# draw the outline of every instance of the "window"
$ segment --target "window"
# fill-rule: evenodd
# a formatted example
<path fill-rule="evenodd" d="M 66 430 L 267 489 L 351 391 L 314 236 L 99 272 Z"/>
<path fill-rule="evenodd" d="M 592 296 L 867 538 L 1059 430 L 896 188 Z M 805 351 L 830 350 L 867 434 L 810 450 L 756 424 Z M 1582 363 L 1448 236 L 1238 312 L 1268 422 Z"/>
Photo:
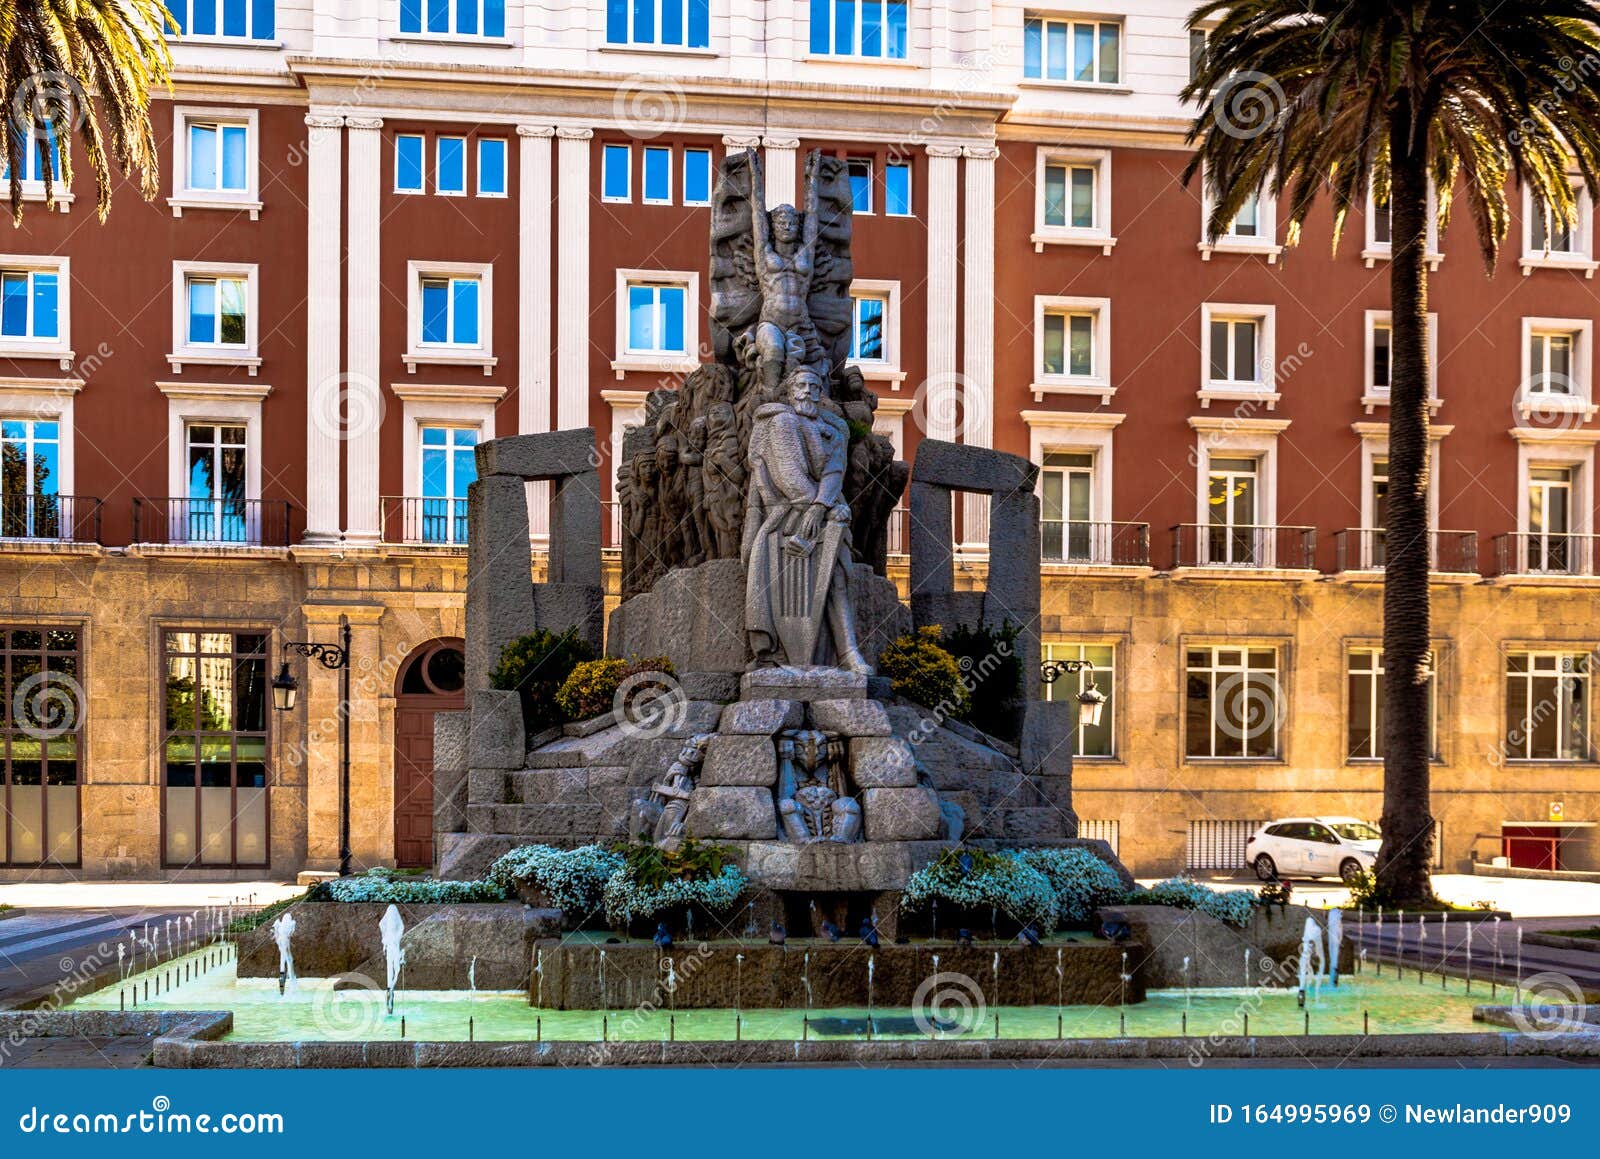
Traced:
<path fill-rule="evenodd" d="M 1368 386 L 1375 392 L 1387 392 L 1390 387 L 1391 363 L 1391 324 L 1387 320 L 1371 322 L 1371 354 Z"/>
<path fill-rule="evenodd" d="M 187 124 L 187 187 L 192 190 L 214 192 L 243 192 L 248 185 L 247 170 L 249 127 L 246 123 L 190 120 Z"/>
<path fill-rule="evenodd" d="M 275 37 L 275 0 L 168 0 L 167 9 L 171 13 L 178 33 L 185 36 L 272 41 Z"/>
<path fill-rule="evenodd" d="M 1528 538 L 1526 569 L 1531 572 L 1567 573 L 1579 561 L 1573 549 L 1575 469 L 1562 466 L 1534 466 L 1529 469 L 1527 520 Z"/>
<path fill-rule="evenodd" d="M 1046 375 L 1064 375 L 1094 377 L 1095 373 L 1094 315 L 1089 313 L 1068 313 L 1051 310 L 1046 312 L 1044 319 L 1044 357 L 1043 370 Z"/>
<path fill-rule="evenodd" d="M 247 426 L 196 422 L 186 426 L 187 489 L 183 499 L 184 518 L 180 529 L 183 543 L 252 543 L 258 541 L 251 525 L 251 505 L 248 500 L 248 449 Z"/>
<path fill-rule="evenodd" d="M 1377 406 L 1388 406 L 1393 364 L 1393 340 L 1391 311 L 1367 310 L 1364 314 L 1364 378 L 1361 401 L 1370 415 Z M 1429 360 L 1429 396 L 1431 405 L 1437 408 L 1437 370 L 1438 358 Z M 1430 349 L 1437 349 L 1437 314 L 1429 313 L 1427 321 L 1427 335 Z"/>
<path fill-rule="evenodd" d="M 86 712 L 80 633 L 72 627 L 0 625 L 0 686 L 7 690 L 7 711 L 0 714 L 0 866 L 77 866 L 79 859 L 82 734 Z"/>
<path fill-rule="evenodd" d="M 1541 200 L 1534 203 L 1534 216 L 1531 225 L 1531 248 L 1550 254 L 1573 254 L 1579 252 L 1579 233 L 1574 224 L 1560 219 L 1546 202 Z"/>
<path fill-rule="evenodd" d="M 1268 545 L 1261 542 L 1263 530 L 1260 524 L 1260 485 L 1261 465 L 1258 459 L 1211 457 L 1208 467 L 1206 550 L 1203 563 L 1237 566 L 1256 566 L 1264 562 L 1262 548 Z"/>
<path fill-rule="evenodd" d="M 708 148 L 685 148 L 683 155 L 683 204 L 700 206 L 709 205 L 711 201 L 712 179 L 712 155 Z"/>
<path fill-rule="evenodd" d="M 258 192 L 259 113 L 255 110 L 227 106 L 208 108 L 180 106 L 174 110 L 173 151 L 173 194 L 168 203 L 174 216 L 181 216 L 185 210 L 216 208 L 248 211 L 252 220 L 257 220 L 262 207 Z"/>
<path fill-rule="evenodd" d="M 53 344 L 60 340 L 61 274 L 54 269 L 0 269 L 0 335 L 9 343 L 17 341 L 41 341 Z"/>
<path fill-rule="evenodd" d="M 421 299 L 421 342 L 426 345 L 480 346 L 481 330 L 480 298 L 481 282 L 477 276 L 423 276 L 420 283 Z"/>
<path fill-rule="evenodd" d="M 853 212 L 857 214 L 871 214 L 873 210 L 873 160 L 866 158 L 851 158 L 846 161 L 852 196 Z"/>
<path fill-rule="evenodd" d="M 1389 201 L 1386 197 L 1380 198 L 1377 194 L 1373 194 L 1370 205 L 1371 231 L 1372 241 L 1378 245 L 1389 246 L 1392 242 L 1392 219 Z"/>
<path fill-rule="evenodd" d="M 1279 682 L 1277 649 L 1210 646 L 1186 649 L 1185 752 L 1189 758 L 1240 758 L 1275 759 L 1279 756 L 1280 736 L 1287 705 Z"/>
<path fill-rule="evenodd" d="M 424 167 L 425 139 L 421 134 L 400 134 L 395 138 L 395 191 L 402 193 L 423 193 L 425 189 Z"/>
<path fill-rule="evenodd" d="M 1593 278 L 1600 264 L 1593 260 L 1594 204 L 1582 182 L 1572 186 L 1575 218 L 1564 222 L 1530 187 L 1524 186 L 1522 209 L 1524 253 L 1519 263 L 1525 277 L 1540 267 L 1583 271 L 1586 278 Z"/>
<path fill-rule="evenodd" d="M 507 141 L 501 138 L 480 138 L 477 143 L 477 192 L 479 197 L 504 197 L 507 192 Z"/>
<path fill-rule="evenodd" d="M 1525 375 L 1517 407 L 1525 421 L 1539 425 L 1562 421 L 1561 415 L 1593 417 L 1597 410 L 1592 400 L 1592 318 L 1523 317 L 1522 322 L 1522 344 Z"/>
<path fill-rule="evenodd" d="M 1047 164 L 1045 168 L 1044 217 L 1046 226 L 1091 230 L 1097 227 L 1096 201 L 1097 173 L 1093 164 Z"/>
<path fill-rule="evenodd" d="M 505 37 L 505 0 L 400 0 L 400 31 L 404 34 L 420 35 L 501 38 Z"/>
<path fill-rule="evenodd" d="M 1386 562 L 1387 495 L 1389 483 L 1389 465 L 1387 459 L 1374 456 L 1370 462 L 1366 483 L 1367 490 L 1366 507 L 1371 522 L 1366 525 L 1372 531 L 1371 544 L 1362 542 L 1363 554 L 1362 566 L 1371 569 L 1382 568 Z"/>
<path fill-rule="evenodd" d="M 1215 385 L 1259 385 L 1261 381 L 1261 368 L 1259 360 L 1260 320 L 1251 318 L 1214 318 L 1209 319 L 1209 379 Z"/>
<path fill-rule="evenodd" d="M 885 213 L 890 216 L 911 216 L 913 212 L 911 185 L 911 167 L 909 163 L 899 162 L 891 162 L 885 168 Z"/>
<path fill-rule="evenodd" d="M 1120 82 L 1121 26 L 1117 23 L 1033 17 L 1026 19 L 1024 29 L 1024 76 L 1028 79 L 1104 85 L 1116 85 Z"/>
<path fill-rule="evenodd" d="M 18 135 L 18 143 L 23 157 L 23 183 L 43 187 L 46 159 L 48 155 L 49 172 L 53 184 L 61 181 L 61 163 L 60 142 L 52 122 L 46 121 L 36 127 L 31 135 Z M 0 179 L 10 183 L 10 163 L 7 157 L 0 159 Z"/>
<path fill-rule="evenodd" d="M 887 360 L 886 336 L 886 318 L 888 307 L 887 295 L 875 294 L 852 294 L 852 335 L 849 357 L 852 361 L 866 361 L 881 362 Z"/>
<path fill-rule="evenodd" d="M 905 60 L 908 52 L 908 2 L 904 0 L 810 0 L 810 52 L 819 55 L 849 56 L 873 59 Z"/>
<path fill-rule="evenodd" d="M 1036 397 L 1051 392 L 1101 395 L 1108 402 L 1113 392 L 1110 373 L 1110 299 L 1040 297 L 1035 299 L 1035 380 L 1032 386 Z"/>
<path fill-rule="evenodd" d="M 426 425 L 420 429 L 420 473 L 422 493 L 419 540 L 429 543 L 465 543 L 467 539 L 467 494 L 469 486 L 477 479 L 474 449 L 479 441 L 479 431 L 474 427 Z"/>
<path fill-rule="evenodd" d="M 639 282 L 629 282 L 627 288 L 627 325 L 625 353 L 649 355 L 670 354 L 682 355 L 687 353 L 685 334 L 686 289 L 682 284 Z"/>
<path fill-rule="evenodd" d="M 1506 755 L 1510 760 L 1583 761 L 1590 760 L 1590 744 L 1587 732 L 1591 659 L 1587 653 L 1575 652 L 1511 651 L 1506 656 Z"/>
<path fill-rule="evenodd" d="M 1111 236 L 1111 156 L 1109 150 L 1079 150 L 1039 149 L 1037 157 L 1036 177 L 1037 191 L 1034 240 L 1036 252 L 1042 252 L 1044 244 L 1086 244 L 1100 247 L 1106 255 L 1117 240 Z"/>
<path fill-rule="evenodd" d="M 1044 686 L 1046 699 L 1074 701 L 1092 682 L 1105 697 L 1098 725 L 1077 727 L 1073 756 L 1091 758 L 1109 758 L 1115 756 L 1115 703 L 1114 648 L 1110 644 L 1048 643 L 1043 644 L 1043 660 L 1086 660 L 1093 664 L 1093 669 L 1064 674 L 1055 682 Z"/>
<path fill-rule="evenodd" d="M 1369 184 L 1364 219 L 1365 244 L 1361 255 L 1366 267 L 1370 269 L 1380 260 L 1388 260 L 1392 253 L 1392 216 L 1387 198 L 1381 198 Z M 1437 197 L 1431 183 L 1428 194 L 1425 260 L 1430 270 L 1437 270 L 1444 256 L 1439 250 Z"/>
<path fill-rule="evenodd" d="M 189 346 L 246 347 L 249 342 L 248 288 L 246 279 L 238 277 L 189 276 L 185 284 L 188 323 L 185 342 Z"/>
<path fill-rule="evenodd" d="M 408 306 L 408 349 L 403 358 L 412 374 L 419 365 L 478 365 L 487 376 L 498 362 L 493 355 L 493 268 L 490 263 L 408 262 L 411 297 Z"/>
<path fill-rule="evenodd" d="M 440 195 L 464 195 L 467 189 L 466 168 L 466 142 L 464 137 L 440 135 L 436 140 L 436 192 Z"/>
<path fill-rule="evenodd" d="M 640 45 L 705 49 L 709 47 L 710 0 L 606 0 L 606 41 L 613 45 Z"/>
<path fill-rule="evenodd" d="M 1211 189 L 1203 183 L 1201 199 L 1201 233 L 1198 248 L 1203 261 L 1210 261 L 1216 252 L 1258 255 L 1266 258 L 1269 264 L 1275 264 L 1283 248 L 1277 242 L 1276 215 L 1276 199 L 1268 189 L 1260 188 L 1249 194 L 1223 229 L 1213 241 L 1209 235 L 1216 203 Z"/>
<path fill-rule="evenodd" d="M 173 347 L 167 359 L 180 374 L 185 363 L 216 365 L 247 366 L 253 376 L 261 363 L 258 351 L 258 284 L 256 267 L 204 262 L 178 262 L 174 264 Z"/>
<path fill-rule="evenodd" d="M 1347 656 L 1347 755 L 1349 760 L 1379 760 L 1383 758 L 1384 721 L 1385 717 L 1383 652 L 1381 648 L 1364 647 L 1352 649 Z M 1435 657 L 1429 654 L 1429 753 L 1437 760 L 1437 707 Z"/>
<path fill-rule="evenodd" d="M 643 182 L 642 199 L 645 204 L 672 204 L 672 151 L 669 147 L 649 146 L 643 149 Z"/>
<path fill-rule="evenodd" d="M 1041 485 L 1043 559 L 1052 562 L 1095 562 L 1093 528 L 1095 456 L 1088 452 L 1046 452 L 1043 457 Z"/>
<path fill-rule="evenodd" d="M 605 144 L 602 154 L 602 200 L 614 202 L 625 202 L 631 199 L 631 150 L 629 146 L 618 144 Z"/>
<path fill-rule="evenodd" d="M 61 423 L 56 419 L 0 418 L 0 536 L 9 538 L 52 539 L 62 537 L 60 513 Z M 69 517 L 68 536 L 73 531 Z"/>
<path fill-rule="evenodd" d="M 1576 333 L 1534 330 L 1529 337 L 1528 390 L 1535 394 L 1573 395 L 1574 354 L 1577 338 Z"/>
<path fill-rule="evenodd" d="M 1257 190 L 1248 197 L 1230 224 L 1226 236 L 1236 239 L 1256 239 L 1262 237 L 1262 196 Z"/>
<path fill-rule="evenodd" d="M 1188 78 L 1191 83 L 1198 80 L 1205 67 L 1207 54 L 1209 32 L 1205 29 L 1191 29 L 1189 33 L 1189 67 Z"/>
<path fill-rule="evenodd" d="M 268 862 L 268 637 L 265 631 L 232 632 L 191 629 L 164 631 L 163 644 L 166 660 L 163 741 L 164 786 L 163 793 L 164 862 L 167 867 L 264 867 Z"/>

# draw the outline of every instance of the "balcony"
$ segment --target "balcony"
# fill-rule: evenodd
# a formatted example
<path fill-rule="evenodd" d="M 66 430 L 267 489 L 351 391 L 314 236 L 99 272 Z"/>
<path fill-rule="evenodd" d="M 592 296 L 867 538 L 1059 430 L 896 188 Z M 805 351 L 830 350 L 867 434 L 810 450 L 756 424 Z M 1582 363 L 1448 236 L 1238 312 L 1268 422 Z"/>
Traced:
<path fill-rule="evenodd" d="M 1374 573 L 1382 571 L 1387 561 L 1386 531 L 1380 528 L 1342 529 L 1334 533 L 1337 558 L 1336 574 Z M 1438 574 L 1477 575 L 1479 566 L 1477 532 L 1433 529 L 1430 533 L 1430 571 Z"/>
<path fill-rule="evenodd" d="M 220 498 L 147 498 L 133 499 L 132 543 L 204 547 L 287 547 L 290 542 L 290 503 L 282 500 L 251 500 Z"/>
<path fill-rule="evenodd" d="M 1145 567 L 1150 565 L 1150 528 L 1146 523 L 1063 520 L 1041 520 L 1042 562 L 1046 564 L 1123 567 Z"/>
<path fill-rule="evenodd" d="M 1189 568 L 1267 572 L 1315 569 L 1316 533 L 1314 528 L 1297 526 L 1180 524 L 1172 528 L 1174 570 Z"/>
<path fill-rule="evenodd" d="M 387 542 L 411 545 L 434 545 L 442 547 L 464 547 L 468 540 L 468 501 L 463 498 L 410 497 L 383 497 L 383 536 Z"/>
<path fill-rule="evenodd" d="M 1518 577 L 1558 579 L 1596 576 L 1596 535 L 1568 533 L 1512 533 L 1495 537 L 1497 575 L 1504 577 Z"/>
<path fill-rule="evenodd" d="M 0 495 L 0 540 L 83 543 L 98 544 L 101 540 L 101 500 L 92 497 L 53 495 Z"/>

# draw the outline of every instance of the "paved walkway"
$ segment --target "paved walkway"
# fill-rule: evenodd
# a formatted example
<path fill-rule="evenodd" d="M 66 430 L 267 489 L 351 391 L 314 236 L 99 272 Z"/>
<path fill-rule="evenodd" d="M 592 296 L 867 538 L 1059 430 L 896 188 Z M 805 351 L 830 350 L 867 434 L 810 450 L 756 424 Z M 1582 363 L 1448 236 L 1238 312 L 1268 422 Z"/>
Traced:
<path fill-rule="evenodd" d="M 264 881 L 250 882 L 83 882 L 0 884 L 0 903 L 31 911 L 53 909 L 121 909 L 142 908 L 189 912 L 209 906 L 242 905 L 261 906 L 303 894 L 304 888 L 289 882 Z M 7 928 L 0 922 L 0 933 Z"/>
<path fill-rule="evenodd" d="M 1600 914 L 1600 883 L 1532 880 L 1443 873 L 1432 878 L 1436 895 L 1455 904 L 1472 907 L 1483 900 L 1521 920 L 1528 919 L 1530 930 L 1536 927 L 1534 919 L 1559 918 L 1559 922 L 1537 922 L 1545 928 L 1569 928 L 1593 923 L 1571 920 Z M 1292 879 L 1295 902 L 1318 908 L 1349 905 L 1349 890 L 1333 880 Z M 1220 888 L 1260 888 L 1253 874 L 1200 875 L 1196 879 Z M 1147 885 L 1156 879 L 1139 879 Z"/>

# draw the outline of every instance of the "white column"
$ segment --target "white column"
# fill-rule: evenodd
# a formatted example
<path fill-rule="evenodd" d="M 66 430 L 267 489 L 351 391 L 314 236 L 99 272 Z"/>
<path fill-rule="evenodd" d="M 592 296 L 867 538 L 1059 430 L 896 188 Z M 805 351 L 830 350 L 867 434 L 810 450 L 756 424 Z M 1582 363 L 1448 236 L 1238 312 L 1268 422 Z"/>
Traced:
<path fill-rule="evenodd" d="M 767 136 L 762 139 L 765 151 L 766 208 L 770 209 L 782 204 L 799 205 L 800 201 L 797 191 L 796 152 L 800 143 L 797 138 L 783 138 Z"/>
<path fill-rule="evenodd" d="M 334 543 L 340 537 L 338 477 L 342 383 L 340 379 L 341 286 L 336 275 L 341 248 L 342 180 L 342 117 L 313 114 L 304 118 L 307 126 L 308 241 L 306 377 L 308 398 L 306 444 L 307 463 L 305 543 Z"/>
<path fill-rule="evenodd" d="M 743 152 L 748 149 L 753 149 L 760 153 L 762 145 L 762 137 L 755 135 L 736 135 L 732 134 L 722 136 L 722 143 L 728 156 Z M 763 171 L 770 182 L 767 163 L 763 159 Z"/>
<path fill-rule="evenodd" d="M 346 251 L 348 320 L 346 375 L 346 541 L 376 543 L 381 537 L 381 498 L 379 492 L 379 464 L 383 403 L 380 375 L 380 316 L 381 119 L 347 117 L 349 182 L 348 197 L 349 236 Z"/>
<path fill-rule="evenodd" d="M 551 140 L 555 131 L 552 126 L 522 125 L 517 128 L 520 156 L 519 247 L 519 270 L 518 433 L 543 433 L 551 429 L 551 393 L 552 157 Z M 548 483 L 533 483 L 529 484 L 530 536 L 541 540 L 548 535 Z"/>
<path fill-rule="evenodd" d="M 993 378 L 994 342 L 994 176 L 998 148 L 987 146 L 969 146 L 964 149 L 963 244 L 964 273 L 963 302 L 963 355 L 964 401 L 963 442 L 970 445 L 993 447 L 995 395 Z M 989 504 L 985 497 L 968 493 L 964 498 L 963 540 L 965 549 L 979 551 L 987 549 Z"/>
<path fill-rule="evenodd" d="M 557 430 L 580 428 L 589 425 L 589 346 L 590 284 L 589 236 L 591 128 L 563 127 L 557 129 L 559 197 L 558 209 L 559 261 L 559 282 L 557 310 Z"/>
<path fill-rule="evenodd" d="M 928 145 L 927 294 L 927 379 L 922 392 L 922 408 L 925 419 L 924 432 L 927 437 L 953 441 L 956 434 L 956 402 L 962 389 L 956 363 L 957 260 L 957 159 L 962 155 L 960 146 Z"/>

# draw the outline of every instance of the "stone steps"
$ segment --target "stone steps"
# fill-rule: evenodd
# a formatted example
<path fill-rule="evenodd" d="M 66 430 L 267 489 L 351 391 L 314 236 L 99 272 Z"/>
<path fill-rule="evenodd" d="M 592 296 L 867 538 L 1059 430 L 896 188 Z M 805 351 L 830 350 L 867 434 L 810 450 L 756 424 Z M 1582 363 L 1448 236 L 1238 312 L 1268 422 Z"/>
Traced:
<path fill-rule="evenodd" d="M 610 791 L 627 788 L 631 770 L 624 766 L 597 766 L 593 767 L 532 768 L 506 773 L 504 794 L 493 803 L 532 805 L 592 803 L 608 797 Z"/>
<path fill-rule="evenodd" d="M 594 802 L 579 804 L 515 805 L 469 805 L 467 809 L 469 833 L 498 836 L 514 836 L 529 844 L 569 841 L 575 837 L 618 836 L 626 833 L 626 811 L 610 813 L 604 805 Z"/>

